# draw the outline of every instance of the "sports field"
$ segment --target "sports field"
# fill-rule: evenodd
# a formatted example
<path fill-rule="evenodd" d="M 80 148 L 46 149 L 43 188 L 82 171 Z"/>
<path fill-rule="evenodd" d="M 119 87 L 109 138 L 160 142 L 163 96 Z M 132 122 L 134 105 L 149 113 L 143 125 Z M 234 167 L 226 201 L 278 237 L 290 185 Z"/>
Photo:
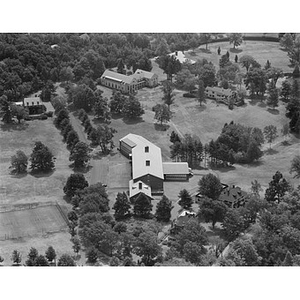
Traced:
<path fill-rule="evenodd" d="M 51 233 L 67 230 L 68 226 L 65 218 L 57 205 L 49 205 L 45 206 L 39 206 L 32 208 L 28 208 L 3 212 L 0 213 L 0 240 L 14 239 L 31 237 Z"/>

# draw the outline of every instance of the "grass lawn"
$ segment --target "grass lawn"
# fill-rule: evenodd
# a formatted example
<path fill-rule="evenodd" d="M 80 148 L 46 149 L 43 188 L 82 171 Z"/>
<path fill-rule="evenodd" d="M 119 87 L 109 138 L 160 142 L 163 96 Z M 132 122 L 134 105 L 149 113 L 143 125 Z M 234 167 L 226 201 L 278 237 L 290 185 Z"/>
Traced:
<path fill-rule="evenodd" d="M 69 152 L 63 142 L 60 133 L 53 124 L 53 118 L 45 120 L 36 120 L 24 122 L 19 125 L 7 125 L 2 123 L 0 131 L 1 137 L 1 148 L 0 171 L 1 184 L 0 197 L 0 205 L 36 202 L 57 201 L 64 205 L 66 204 L 63 199 L 63 187 L 67 178 L 72 172 L 69 166 Z M 56 158 L 54 172 L 47 174 L 40 174 L 32 175 L 28 167 L 28 173 L 24 175 L 14 176 L 9 174 L 9 169 L 11 156 L 15 154 L 17 150 L 22 150 L 29 157 L 32 151 L 35 141 L 40 141 L 46 145 L 52 152 Z"/>
<path fill-rule="evenodd" d="M 228 51 L 230 54 L 230 59 L 233 63 L 236 54 L 239 58 L 244 55 L 250 55 L 262 65 L 262 68 L 266 63 L 269 59 L 271 66 L 281 68 L 285 72 L 291 72 L 293 69 L 289 67 L 290 62 L 286 52 L 280 49 L 279 43 L 274 42 L 252 41 L 245 41 L 235 50 L 233 50 L 233 45 L 228 42 L 224 42 L 208 44 L 208 51 L 205 50 L 205 45 L 200 48 L 196 49 L 195 54 L 190 51 L 185 52 L 186 57 L 195 60 L 204 58 L 214 63 L 218 68 L 220 57 Z M 217 50 L 219 46 L 221 49 L 221 55 L 218 57 Z"/>

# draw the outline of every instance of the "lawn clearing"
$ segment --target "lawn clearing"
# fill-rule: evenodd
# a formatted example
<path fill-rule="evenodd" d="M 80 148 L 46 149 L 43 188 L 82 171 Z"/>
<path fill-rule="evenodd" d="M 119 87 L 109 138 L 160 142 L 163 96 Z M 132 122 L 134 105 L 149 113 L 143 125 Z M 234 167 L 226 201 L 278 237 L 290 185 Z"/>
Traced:
<path fill-rule="evenodd" d="M 73 172 L 69 167 L 69 152 L 63 142 L 60 133 L 53 123 L 53 117 L 46 120 L 36 120 L 24 122 L 20 125 L 16 124 L 12 125 L 1 124 L 0 132 L 1 136 L 0 180 L 0 205 L 38 202 L 57 201 L 65 205 L 63 188 L 68 176 Z M 40 141 L 46 145 L 52 152 L 56 158 L 54 172 L 46 174 L 40 174 L 32 175 L 29 168 L 27 174 L 15 176 L 11 175 L 9 169 L 11 156 L 15 154 L 17 150 L 22 150 L 29 157 L 32 152 L 35 141 Z"/>
<path fill-rule="evenodd" d="M 289 67 L 290 62 L 286 52 L 280 49 L 280 44 L 275 42 L 253 41 L 244 41 L 236 50 L 231 51 L 233 45 L 228 42 L 224 42 L 208 44 L 208 51 L 205 50 L 203 46 L 195 50 L 195 52 L 189 51 L 185 52 L 186 57 L 195 60 L 204 58 L 214 63 L 215 66 L 219 67 L 219 59 L 228 51 L 230 54 L 230 59 L 233 63 L 236 54 L 239 58 L 244 55 L 250 55 L 262 65 L 262 68 L 266 63 L 268 59 L 273 67 L 281 68 L 285 72 L 291 72 L 294 70 Z M 221 55 L 216 54 L 219 47 L 221 48 Z"/>

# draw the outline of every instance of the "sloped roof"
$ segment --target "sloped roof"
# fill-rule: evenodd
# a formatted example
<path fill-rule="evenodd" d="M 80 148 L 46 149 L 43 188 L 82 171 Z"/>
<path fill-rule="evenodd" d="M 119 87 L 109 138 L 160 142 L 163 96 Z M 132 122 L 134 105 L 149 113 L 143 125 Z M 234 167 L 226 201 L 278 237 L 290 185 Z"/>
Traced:
<path fill-rule="evenodd" d="M 219 197 L 219 200 L 228 202 L 233 203 L 247 196 L 247 193 L 243 191 L 242 191 L 240 187 L 235 186 L 233 187 L 227 187 L 223 189 Z"/>
<path fill-rule="evenodd" d="M 176 51 L 168 55 L 176 57 L 180 62 L 181 63 L 188 62 L 192 64 L 196 63 L 197 62 L 193 60 L 186 57 L 184 53 L 181 51 Z M 176 54 L 177 52 L 177 56 Z"/>
<path fill-rule="evenodd" d="M 186 162 L 164 162 L 163 165 L 163 173 L 166 174 L 175 174 L 173 175 L 180 174 L 189 174 L 188 165 L 188 163 Z"/>
<path fill-rule="evenodd" d="M 133 75 L 130 76 L 132 76 L 139 79 L 142 78 L 152 79 L 155 74 L 151 72 L 142 70 L 143 69 L 137 69 Z"/>
<path fill-rule="evenodd" d="M 106 78 L 120 82 L 120 81 L 124 83 L 130 84 L 137 79 L 133 78 L 135 77 L 129 76 L 115 72 L 109 70 L 105 70 L 101 77 L 102 78 Z"/>
<path fill-rule="evenodd" d="M 206 87 L 206 91 L 213 91 L 224 95 L 229 96 L 231 95 L 232 91 L 231 89 L 225 89 L 218 87 Z"/>
<path fill-rule="evenodd" d="M 142 192 L 146 195 L 152 199 L 151 194 L 151 187 L 144 183 L 145 182 L 139 181 L 138 181 L 134 183 L 133 180 L 130 180 L 129 183 L 129 196 L 130 198 L 133 197 Z M 139 184 L 141 183 L 142 185 L 142 189 L 139 189 Z"/>
<path fill-rule="evenodd" d="M 30 97 L 28 98 L 24 98 L 24 106 L 27 106 L 27 103 L 29 104 L 28 106 L 33 106 L 42 105 L 42 100 L 38 97 Z"/>
<path fill-rule="evenodd" d="M 132 167 L 133 179 L 136 179 L 145 175 L 149 174 L 159 178 L 164 179 L 163 175 L 162 158 L 161 153 L 161 149 L 146 139 L 141 136 L 134 134 L 130 133 L 121 139 L 120 141 L 129 141 L 136 144 L 132 150 Z M 145 152 L 145 148 L 147 145 L 149 148 L 149 152 Z M 148 159 L 150 162 L 150 166 L 146 166 L 146 162 Z"/>

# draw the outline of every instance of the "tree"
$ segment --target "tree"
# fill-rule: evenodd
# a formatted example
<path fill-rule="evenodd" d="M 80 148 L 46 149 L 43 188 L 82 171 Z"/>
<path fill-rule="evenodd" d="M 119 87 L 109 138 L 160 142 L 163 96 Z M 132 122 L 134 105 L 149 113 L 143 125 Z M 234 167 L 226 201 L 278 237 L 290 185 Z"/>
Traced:
<path fill-rule="evenodd" d="M 83 174 L 71 174 L 68 178 L 66 184 L 63 189 L 64 193 L 69 197 L 71 197 L 75 195 L 78 190 L 81 190 L 88 186 L 88 183 L 85 178 Z"/>
<path fill-rule="evenodd" d="M 228 209 L 227 213 L 225 215 L 224 219 L 222 223 L 222 226 L 228 240 L 231 241 L 238 237 L 240 233 L 244 231 L 245 227 L 244 219 L 243 218 L 236 209 Z"/>
<path fill-rule="evenodd" d="M 7 96 L 3 95 L 0 97 L 0 101 L 2 116 L 2 121 L 7 124 L 11 123 L 12 121 L 12 114 L 11 110 L 10 103 L 8 100 Z"/>
<path fill-rule="evenodd" d="M 285 50 L 289 50 L 293 48 L 294 40 L 291 34 L 289 33 L 284 34 L 281 38 L 280 41 L 281 48 L 282 46 Z"/>
<path fill-rule="evenodd" d="M 114 90 L 113 89 L 112 95 L 110 99 L 111 99 L 109 106 L 110 108 L 110 112 L 113 114 L 121 114 L 123 110 L 124 104 L 126 100 L 126 96 L 121 93 L 120 91 Z"/>
<path fill-rule="evenodd" d="M 142 262 L 147 266 L 153 266 L 155 262 L 155 258 L 160 254 L 161 250 L 161 249 L 157 242 L 157 238 L 155 234 L 150 232 L 143 232 L 145 233 L 141 233 L 137 240 L 135 244 L 134 251 L 136 254 L 142 257 Z"/>
<path fill-rule="evenodd" d="M 202 261 L 203 249 L 194 242 L 188 241 L 184 246 L 183 252 L 184 256 L 185 259 L 193 264 L 198 265 L 200 265 Z"/>
<path fill-rule="evenodd" d="M 184 68 L 176 74 L 175 84 L 177 88 L 182 89 L 187 91 L 191 91 L 195 89 L 196 79 L 194 74 L 192 74 L 188 68 Z"/>
<path fill-rule="evenodd" d="M 186 189 L 182 189 L 184 190 L 181 190 L 178 197 L 181 199 L 178 202 L 179 205 L 184 209 L 191 209 L 193 201 L 189 193 Z"/>
<path fill-rule="evenodd" d="M 202 199 L 199 205 L 199 212 L 198 217 L 202 217 L 206 220 L 204 221 L 207 222 L 211 221 L 212 223 L 213 228 L 214 228 L 216 223 L 218 222 L 222 222 L 224 218 L 227 211 L 227 206 L 221 201 L 217 200 L 213 200 L 205 197 L 206 198 Z"/>
<path fill-rule="evenodd" d="M 162 83 L 163 98 L 162 99 L 164 102 L 168 107 L 170 109 L 171 104 L 173 104 L 174 100 L 174 95 L 173 90 L 174 92 L 174 87 L 172 83 L 168 80 L 164 81 Z"/>
<path fill-rule="evenodd" d="M 243 37 L 241 33 L 233 33 L 229 34 L 229 40 L 230 44 L 233 44 L 234 48 L 234 49 L 240 45 L 241 45 L 243 41 Z"/>
<path fill-rule="evenodd" d="M 251 181 L 251 190 L 252 194 L 259 198 L 260 198 L 260 196 L 259 192 L 263 191 L 262 187 L 261 189 L 261 185 L 256 179 L 253 181 Z"/>
<path fill-rule="evenodd" d="M 208 241 L 208 237 L 205 228 L 196 220 L 198 219 L 191 219 L 186 222 L 184 226 L 175 237 L 176 238 L 176 242 L 175 246 L 178 251 L 182 254 L 183 254 L 184 250 L 184 246 L 189 242 L 193 242 L 201 248 L 202 254 L 206 254 L 206 250 L 204 246 L 207 245 Z"/>
<path fill-rule="evenodd" d="M 17 118 L 19 124 L 20 124 L 21 120 L 26 118 L 29 114 L 27 109 L 25 107 L 16 105 L 11 105 L 11 114 Z"/>
<path fill-rule="evenodd" d="M 91 139 L 93 144 L 95 145 L 99 145 L 103 154 L 108 154 L 114 147 L 113 139 L 114 135 L 117 131 L 113 128 L 109 127 L 105 124 L 103 125 L 98 125 L 96 129 L 92 131 L 91 130 L 90 139 Z"/>
<path fill-rule="evenodd" d="M 172 131 L 170 137 L 170 142 L 173 143 L 177 142 L 181 142 L 181 140 L 178 134 L 174 131 Z"/>
<path fill-rule="evenodd" d="M 96 90 L 95 94 L 94 92 L 95 98 L 95 102 L 93 108 L 96 117 L 99 118 L 103 119 L 104 122 L 106 122 L 110 121 L 111 117 L 108 104 L 108 100 L 107 98 L 103 98 L 102 93 L 104 93 L 100 90 Z"/>
<path fill-rule="evenodd" d="M 50 263 L 54 261 L 52 260 L 55 260 L 56 256 L 56 252 L 54 248 L 51 246 L 49 246 L 45 253 L 45 256 Z"/>
<path fill-rule="evenodd" d="M 300 155 L 296 155 L 291 162 L 290 173 L 297 173 L 294 176 L 294 178 L 300 178 Z"/>
<path fill-rule="evenodd" d="M 121 74 L 125 74 L 126 70 L 125 72 L 125 66 L 121 57 L 119 60 L 118 58 L 117 71 L 117 72 Z"/>
<path fill-rule="evenodd" d="M 87 213 L 91 213 L 95 212 L 99 213 L 100 212 L 107 212 L 109 209 L 109 200 L 106 195 L 101 195 L 97 193 L 90 193 L 88 194 L 83 196 L 82 200 L 80 201 L 79 208 L 80 214 L 81 216 Z"/>
<path fill-rule="evenodd" d="M 253 98 L 256 95 L 261 97 L 262 101 L 266 90 L 267 78 L 266 70 L 261 69 L 261 68 L 256 67 L 250 69 L 245 76 L 244 82 L 246 86 L 247 89 L 249 90 Z"/>
<path fill-rule="evenodd" d="M 93 90 L 85 84 L 80 84 L 75 87 L 71 88 L 68 93 L 69 101 L 73 103 L 75 108 L 78 109 L 83 108 L 87 112 L 91 111 L 94 105 L 95 101 L 95 96 Z"/>
<path fill-rule="evenodd" d="M 197 98 L 199 102 L 200 106 L 201 106 L 204 101 L 205 103 L 206 98 L 205 91 L 204 83 L 203 80 L 199 79 L 198 81 Z"/>
<path fill-rule="evenodd" d="M 172 113 L 167 106 L 168 105 L 162 104 L 156 104 L 153 108 L 154 112 L 155 110 L 155 114 L 154 118 L 161 123 L 160 124 L 161 126 L 164 122 L 165 123 L 169 122 L 172 116 Z"/>
<path fill-rule="evenodd" d="M 290 130 L 293 133 L 300 133 L 300 102 L 297 97 L 292 95 L 292 97 L 287 106 L 286 107 L 286 118 L 287 116 L 290 120 L 289 124 Z"/>
<path fill-rule="evenodd" d="M 70 131 L 74 131 L 73 127 L 70 123 L 66 123 L 66 124 L 64 127 L 63 124 L 64 123 L 69 121 L 66 119 L 64 119 L 61 123 L 62 127 L 61 125 L 62 129 L 62 134 L 65 142 L 66 140 L 67 142 L 67 138 Z"/>
<path fill-rule="evenodd" d="M 64 119 L 68 119 L 69 121 L 69 114 L 67 110 L 63 108 L 59 111 L 57 116 L 54 122 L 55 124 L 58 128 L 62 128 L 61 125 L 61 124 Z"/>
<path fill-rule="evenodd" d="M 81 246 L 80 241 L 78 237 L 75 236 L 71 238 L 71 242 L 73 243 L 72 247 L 75 253 L 78 254 L 81 249 Z"/>
<path fill-rule="evenodd" d="M 127 231 L 127 227 L 126 223 L 122 222 L 117 222 L 117 223 L 114 227 L 113 229 L 115 229 L 113 230 L 119 234 L 123 233 L 121 232 L 125 232 Z"/>
<path fill-rule="evenodd" d="M 74 163 L 74 168 L 78 168 L 83 167 L 88 163 L 91 158 L 90 154 L 91 150 L 89 146 L 86 143 L 82 142 L 78 142 L 71 150 L 69 161 L 73 161 Z"/>
<path fill-rule="evenodd" d="M 76 264 L 74 260 L 71 256 L 67 254 L 63 254 L 59 259 L 58 262 L 58 266 L 76 266 Z"/>
<path fill-rule="evenodd" d="M 24 152 L 20 150 L 18 150 L 15 155 L 14 154 L 11 158 L 11 164 L 10 169 L 12 169 L 12 173 L 20 174 L 21 173 L 26 173 L 27 169 L 28 162 L 28 158 Z"/>
<path fill-rule="evenodd" d="M 68 148 L 72 149 L 79 141 L 79 139 L 78 135 L 76 131 L 72 129 L 72 130 L 68 132 L 67 136 L 66 141 Z"/>
<path fill-rule="evenodd" d="M 157 45 L 157 49 L 156 47 L 155 53 L 157 56 L 161 56 L 166 55 L 170 52 L 169 46 L 165 38 L 161 38 L 158 44 Z"/>
<path fill-rule="evenodd" d="M 120 220 L 130 216 L 130 210 L 131 206 L 129 202 L 128 198 L 125 192 L 121 193 L 118 193 L 116 199 L 116 201 L 113 207 L 113 208 L 115 211 L 114 216 L 116 220 Z"/>
<path fill-rule="evenodd" d="M 166 75 L 167 73 L 167 79 L 171 81 L 172 82 L 173 75 L 178 73 L 181 69 L 182 67 L 180 62 L 176 57 L 175 55 L 165 55 L 159 57 L 158 62 L 159 67 L 163 70 Z"/>
<path fill-rule="evenodd" d="M 279 68 L 273 67 L 269 67 L 267 70 L 267 74 L 268 78 L 272 80 L 271 84 L 273 84 L 275 88 L 276 86 L 276 82 L 277 84 L 278 79 L 284 76 L 283 71 Z"/>
<path fill-rule="evenodd" d="M 273 125 L 269 125 L 264 127 L 264 134 L 266 139 L 269 144 L 270 142 L 270 147 L 271 149 L 271 144 L 278 136 L 277 131 L 277 127 Z"/>
<path fill-rule="evenodd" d="M 45 257 L 46 256 L 41 255 L 38 255 L 35 260 L 35 264 L 33 265 L 38 266 L 49 266 L 49 263 Z"/>
<path fill-rule="evenodd" d="M 244 55 L 240 57 L 239 62 L 242 66 L 243 67 L 245 67 L 248 74 L 248 72 L 250 67 L 253 63 L 255 61 L 253 57 L 249 55 Z"/>
<path fill-rule="evenodd" d="M 145 112 L 141 105 L 140 101 L 133 95 L 131 95 L 125 100 L 122 112 L 122 115 L 126 118 L 131 119 L 135 119 L 141 117 Z"/>
<path fill-rule="evenodd" d="M 145 218 L 149 218 L 152 210 L 153 205 L 152 205 L 151 201 L 144 193 L 140 193 L 138 197 L 136 198 L 134 203 L 134 207 L 133 212 L 134 210 L 134 215 L 137 217 Z"/>
<path fill-rule="evenodd" d="M 198 192 L 202 195 L 214 200 L 216 200 L 218 199 L 223 188 L 223 187 L 219 179 L 214 175 L 210 173 L 201 178 L 198 183 L 199 187 Z"/>
<path fill-rule="evenodd" d="M 15 249 L 12 253 L 11 259 L 13 263 L 14 264 L 18 266 L 18 264 L 19 266 L 22 260 L 22 257 L 20 253 L 21 252 L 19 252 L 16 250 Z"/>
<path fill-rule="evenodd" d="M 27 258 L 28 256 L 28 260 L 26 261 L 26 265 L 29 266 L 35 266 L 35 261 L 38 256 L 38 252 L 36 248 L 31 247 L 30 251 L 29 252 Z"/>
<path fill-rule="evenodd" d="M 282 83 L 280 95 L 281 96 L 283 101 L 288 101 L 290 98 L 292 87 L 289 81 L 288 80 L 284 80 Z"/>
<path fill-rule="evenodd" d="M 200 67 L 196 74 L 198 74 L 198 78 L 203 81 L 205 87 L 210 86 L 215 86 L 216 80 L 216 71 L 215 66 L 211 63 L 206 63 Z"/>
<path fill-rule="evenodd" d="M 173 208 L 172 203 L 164 194 L 161 199 L 158 203 L 156 207 L 156 211 L 155 216 L 157 220 L 157 221 L 168 222 L 170 221 L 171 215 L 171 211 Z"/>
<path fill-rule="evenodd" d="M 268 87 L 268 91 L 267 105 L 274 107 L 272 108 L 275 109 L 278 105 L 279 96 L 278 89 L 274 86 L 276 85 L 271 83 Z"/>
<path fill-rule="evenodd" d="M 219 65 L 220 69 L 226 67 L 226 65 L 230 62 L 228 57 L 225 53 L 224 56 L 223 54 L 219 60 Z"/>
<path fill-rule="evenodd" d="M 269 184 L 269 188 L 267 190 L 266 188 L 265 196 L 265 200 L 269 202 L 277 202 L 279 203 L 286 192 L 290 190 L 290 185 L 279 171 L 278 170 L 272 178 L 272 180 Z"/>
<path fill-rule="evenodd" d="M 202 44 L 203 42 L 206 46 L 206 51 L 207 49 L 208 43 L 210 42 L 212 38 L 212 34 L 208 33 L 203 33 L 201 34 L 200 35 L 200 40 Z"/>
<path fill-rule="evenodd" d="M 98 257 L 98 253 L 97 249 L 93 246 L 89 248 L 86 251 L 86 255 L 89 263 L 93 263 L 92 264 L 97 262 Z"/>
<path fill-rule="evenodd" d="M 43 171 L 45 172 L 50 171 L 54 169 L 55 165 L 54 161 L 56 159 L 47 146 L 45 146 L 42 142 L 38 141 L 39 142 L 35 142 L 35 147 L 34 145 L 33 151 L 30 157 L 31 164 L 30 169 L 32 169 L 32 171 L 39 171 L 37 172 Z"/>
<path fill-rule="evenodd" d="M 0 256 L 0 263 L 1 265 L 4 260 L 4 258 Z"/>

